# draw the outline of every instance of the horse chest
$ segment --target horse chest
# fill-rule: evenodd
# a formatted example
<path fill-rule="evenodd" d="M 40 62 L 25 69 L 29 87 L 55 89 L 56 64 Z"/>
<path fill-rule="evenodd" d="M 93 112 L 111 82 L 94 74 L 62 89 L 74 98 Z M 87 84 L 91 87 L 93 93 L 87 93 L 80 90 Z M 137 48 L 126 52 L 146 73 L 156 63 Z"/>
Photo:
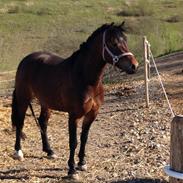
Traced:
<path fill-rule="evenodd" d="M 50 88 L 51 88 L 48 92 L 42 91 L 41 93 L 37 93 L 37 97 L 42 105 L 44 106 L 44 105 L 54 110 L 62 111 L 71 113 L 73 112 L 81 116 L 87 113 L 91 110 L 98 110 L 98 109 L 103 101 L 103 89 L 100 87 L 95 88 L 91 87 L 87 87 L 86 89 L 81 89 L 68 83 L 68 85 L 63 85 L 59 87 L 53 87 L 50 83 Z"/>
<path fill-rule="evenodd" d="M 87 113 L 92 110 L 97 111 L 103 102 L 104 96 L 103 90 L 92 90 L 92 91 L 91 93 L 89 89 L 89 92 L 86 93 L 84 100 L 82 104 L 83 109 L 85 113 Z"/>

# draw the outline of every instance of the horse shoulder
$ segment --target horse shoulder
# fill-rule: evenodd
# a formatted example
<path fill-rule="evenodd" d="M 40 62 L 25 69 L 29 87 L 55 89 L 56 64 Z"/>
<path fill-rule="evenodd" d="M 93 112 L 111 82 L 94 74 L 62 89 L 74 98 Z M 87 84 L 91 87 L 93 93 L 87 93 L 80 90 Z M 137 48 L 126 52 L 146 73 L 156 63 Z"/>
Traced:
<path fill-rule="evenodd" d="M 87 113 L 92 110 L 97 111 L 98 111 L 104 100 L 104 90 L 102 84 L 96 87 L 88 87 L 88 89 L 85 95 L 84 102 L 83 101 L 83 106 L 85 113 Z"/>

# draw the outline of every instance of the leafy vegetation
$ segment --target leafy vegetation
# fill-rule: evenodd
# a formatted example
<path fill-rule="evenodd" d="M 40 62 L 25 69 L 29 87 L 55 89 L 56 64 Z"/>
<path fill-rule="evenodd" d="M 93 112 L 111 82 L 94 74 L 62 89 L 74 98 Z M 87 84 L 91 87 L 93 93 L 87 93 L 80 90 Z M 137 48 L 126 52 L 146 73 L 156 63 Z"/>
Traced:
<path fill-rule="evenodd" d="M 26 55 L 31 52 L 39 50 L 47 50 L 55 52 L 64 57 L 69 56 L 74 50 L 78 49 L 80 43 L 86 40 L 89 35 L 99 26 L 107 22 L 120 22 L 125 20 L 128 37 L 129 46 L 140 61 L 142 58 L 142 36 L 146 35 L 150 42 L 153 52 L 157 56 L 183 49 L 183 13 L 182 9 L 183 5 L 183 1 L 179 0 L 162 0 L 158 1 L 146 0 L 136 0 L 132 1 L 126 0 L 69 0 L 65 1 L 55 0 L 0 0 L 0 71 L 15 69 L 20 60 Z"/>

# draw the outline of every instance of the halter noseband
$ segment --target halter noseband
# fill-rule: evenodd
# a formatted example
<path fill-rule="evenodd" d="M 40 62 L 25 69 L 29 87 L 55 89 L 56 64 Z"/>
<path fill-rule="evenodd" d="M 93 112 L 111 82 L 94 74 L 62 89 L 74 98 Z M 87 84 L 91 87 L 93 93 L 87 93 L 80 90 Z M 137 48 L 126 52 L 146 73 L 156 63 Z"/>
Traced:
<path fill-rule="evenodd" d="M 108 54 L 112 57 L 113 62 L 113 66 L 115 66 L 115 65 L 119 60 L 121 58 L 125 56 L 130 56 L 128 55 L 132 56 L 134 55 L 130 52 L 123 53 L 119 55 L 115 55 L 111 52 L 107 46 L 106 41 L 105 43 L 106 32 L 106 30 L 103 34 L 103 48 L 102 52 L 103 60 L 105 61 L 106 60 L 105 57 L 105 50 L 106 50 Z"/>

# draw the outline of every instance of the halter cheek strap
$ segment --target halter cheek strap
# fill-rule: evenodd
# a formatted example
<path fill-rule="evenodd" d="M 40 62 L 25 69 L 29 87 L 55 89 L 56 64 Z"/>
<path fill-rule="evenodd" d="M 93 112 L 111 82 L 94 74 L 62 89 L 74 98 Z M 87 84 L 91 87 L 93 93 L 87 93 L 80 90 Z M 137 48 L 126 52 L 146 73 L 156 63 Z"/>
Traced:
<path fill-rule="evenodd" d="M 119 59 L 123 57 L 131 55 L 129 56 L 133 56 L 134 55 L 130 52 L 123 53 L 119 55 L 114 55 L 109 49 L 106 44 L 105 40 L 106 34 L 106 30 L 103 34 L 103 45 L 102 56 L 104 61 L 106 61 L 105 56 L 105 51 L 107 51 L 107 53 L 111 56 L 113 61 L 113 65 L 115 66 L 115 65 L 119 60 Z"/>

